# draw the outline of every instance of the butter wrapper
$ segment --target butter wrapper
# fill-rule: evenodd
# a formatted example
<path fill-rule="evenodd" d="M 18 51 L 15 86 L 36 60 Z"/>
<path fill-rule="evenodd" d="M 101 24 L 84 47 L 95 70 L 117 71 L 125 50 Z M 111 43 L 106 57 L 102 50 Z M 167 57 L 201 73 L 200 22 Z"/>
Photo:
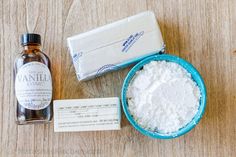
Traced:
<path fill-rule="evenodd" d="M 160 29 L 156 20 L 154 13 L 150 11 L 146 11 L 133 16 L 132 16 L 104 26 L 97 28 L 87 32 L 70 37 L 67 39 L 68 45 L 78 79 L 79 80 L 87 80 L 103 74 L 107 72 L 117 70 L 128 66 L 139 61 L 148 56 L 163 52 L 164 48 L 164 44 Z"/>

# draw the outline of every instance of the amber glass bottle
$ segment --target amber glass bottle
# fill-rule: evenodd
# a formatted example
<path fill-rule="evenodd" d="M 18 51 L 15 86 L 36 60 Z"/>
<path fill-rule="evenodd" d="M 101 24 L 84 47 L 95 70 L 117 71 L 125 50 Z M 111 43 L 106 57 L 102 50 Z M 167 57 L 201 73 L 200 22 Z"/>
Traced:
<path fill-rule="evenodd" d="M 16 110 L 16 120 L 17 124 L 25 124 L 37 122 L 49 122 L 52 117 L 52 81 L 50 69 L 50 61 L 46 54 L 43 53 L 41 49 L 41 39 L 40 35 L 36 34 L 30 34 L 28 33 L 21 36 L 21 44 L 23 49 L 19 56 L 15 59 L 14 72 L 15 94 L 17 99 Z"/>

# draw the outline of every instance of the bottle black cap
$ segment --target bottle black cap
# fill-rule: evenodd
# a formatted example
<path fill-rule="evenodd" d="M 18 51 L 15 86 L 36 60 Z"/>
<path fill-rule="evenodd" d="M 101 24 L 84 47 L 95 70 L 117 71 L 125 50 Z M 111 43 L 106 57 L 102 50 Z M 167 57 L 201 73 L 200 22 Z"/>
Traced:
<path fill-rule="evenodd" d="M 37 44 L 41 45 L 41 36 L 39 34 L 29 33 L 25 33 L 27 34 L 22 34 L 21 37 L 21 45 L 33 44 Z"/>

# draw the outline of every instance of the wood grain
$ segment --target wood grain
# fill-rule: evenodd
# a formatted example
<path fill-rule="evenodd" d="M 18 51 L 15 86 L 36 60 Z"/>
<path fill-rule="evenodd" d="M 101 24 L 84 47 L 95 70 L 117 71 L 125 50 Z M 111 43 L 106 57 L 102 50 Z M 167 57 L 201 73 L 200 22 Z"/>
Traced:
<path fill-rule="evenodd" d="M 230 0 L 156 0 L 42 0 L 0 0 L 0 7 L 0 123 L 0 157 L 29 156 L 41 157 L 48 156 L 60 157 L 65 156 L 123 156 L 127 157 L 136 156 L 149 157 L 153 156 L 196 157 L 236 157 L 236 48 L 236 0 Z M 145 137 L 139 133 L 129 124 L 124 115 L 122 115 L 122 131 L 87 132 L 77 133 L 53 133 L 53 123 L 46 125 L 35 125 L 17 126 L 14 122 L 15 118 L 15 98 L 13 90 L 13 62 L 15 57 L 20 51 L 19 36 L 25 32 L 33 32 L 40 33 L 43 38 L 43 46 L 45 51 L 49 56 L 52 62 L 52 68 L 54 91 L 54 99 L 85 98 L 119 96 L 123 80 L 129 69 L 128 68 L 85 82 L 78 82 L 76 76 L 66 44 L 66 38 L 72 35 L 86 31 L 145 10 L 153 10 L 157 16 L 166 45 L 169 54 L 177 55 L 191 62 L 201 73 L 205 81 L 208 92 L 208 101 L 205 115 L 197 127 L 184 136 L 173 140 L 155 140 Z"/>

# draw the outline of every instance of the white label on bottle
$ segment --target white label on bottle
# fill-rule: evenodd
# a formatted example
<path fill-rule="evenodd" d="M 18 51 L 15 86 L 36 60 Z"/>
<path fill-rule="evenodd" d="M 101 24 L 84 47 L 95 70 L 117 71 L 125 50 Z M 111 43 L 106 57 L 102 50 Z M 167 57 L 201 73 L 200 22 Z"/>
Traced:
<path fill-rule="evenodd" d="M 19 103 L 19 104 L 28 109 L 35 110 L 40 110 L 46 108 L 50 103 L 52 99 L 52 83 L 51 74 L 48 68 L 45 64 L 38 62 L 31 62 L 22 66 L 17 73 L 15 80 L 15 91 L 16 97 Z"/>

